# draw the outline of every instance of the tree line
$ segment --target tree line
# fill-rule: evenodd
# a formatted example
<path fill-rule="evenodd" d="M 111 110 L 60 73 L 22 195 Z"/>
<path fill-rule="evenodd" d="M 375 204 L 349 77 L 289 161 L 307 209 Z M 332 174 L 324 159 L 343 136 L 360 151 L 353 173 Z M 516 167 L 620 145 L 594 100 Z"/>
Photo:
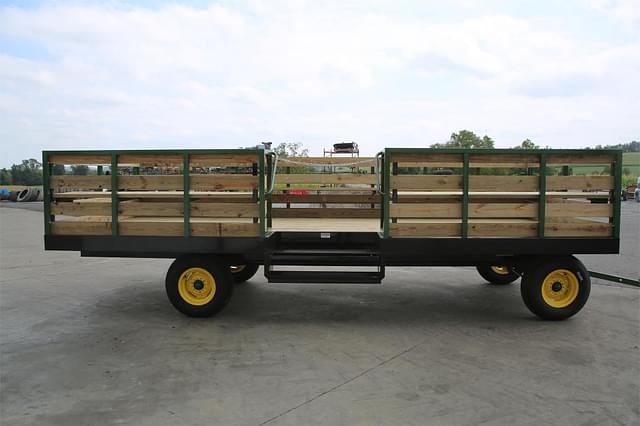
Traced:
<path fill-rule="evenodd" d="M 32 158 L 24 160 L 19 164 L 14 164 L 9 168 L 0 168 L 0 185 L 42 185 L 42 165 L 40 161 Z M 486 135 L 481 137 L 468 130 L 461 130 L 452 134 L 446 142 L 432 144 L 430 148 L 455 148 L 488 149 L 494 148 L 494 140 Z M 275 147 L 276 152 L 283 156 L 308 156 L 308 150 L 300 143 L 283 143 Z M 62 165 L 55 165 L 52 171 L 55 175 L 69 173 L 75 175 L 86 175 L 96 173 L 85 165 L 72 166 L 67 169 Z M 585 149 L 621 149 L 625 152 L 640 152 L 640 141 L 632 141 L 631 142 L 612 145 L 589 147 Z M 515 149 L 536 149 L 540 147 L 529 139 L 525 139 L 518 145 L 511 148 Z"/>

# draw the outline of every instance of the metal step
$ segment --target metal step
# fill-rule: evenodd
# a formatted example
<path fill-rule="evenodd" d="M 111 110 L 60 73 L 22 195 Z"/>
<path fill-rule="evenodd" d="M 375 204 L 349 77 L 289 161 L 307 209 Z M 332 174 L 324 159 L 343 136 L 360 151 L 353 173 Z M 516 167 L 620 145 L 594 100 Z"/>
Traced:
<path fill-rule="evenodd" d="M 359 271 L 307 271 L 300 270 L 296 271 L 270 271 L 268 277 L 268 283 L 315 283 L 338 284 L 380 284 L 383 278 L 383 274 L 378 271 L 369 271 L 365 272 Z"/>
<path fill-rule="evenodd" d="M 266 255 L 264 273 L 269 283 L 374 283 L 379 284 L 384 277 L 385 271 L 381 255 L 378 251 L 367 249 L 349 250 L 329 249 L 325 250 L 321 249 L 292 250 L 276 250 Z M 336 266 L 340 267 L 359 266 L 375 267 L 377 270 L 365 271 L 335 270 L 314 271 L 301 269 L 289 270 L 274 270 L 273 266 Z"/>

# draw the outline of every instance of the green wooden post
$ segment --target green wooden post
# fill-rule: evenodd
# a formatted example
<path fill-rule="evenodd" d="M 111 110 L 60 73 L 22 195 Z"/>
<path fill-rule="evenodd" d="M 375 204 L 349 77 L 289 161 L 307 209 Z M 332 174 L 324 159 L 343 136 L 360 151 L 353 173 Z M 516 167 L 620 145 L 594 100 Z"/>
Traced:
<path fill-rule="evenodd" d="M 545 233 L 546 199 L 546 179 L 547 175 L 546 170 L 546 154 L 541 152 L 540 157 L 539 180 L 539 194 L 538 201 L 539 205 L 538 214 L 538 238 L 544 238 Z"/>
<path fill-rule="evenodd" d="M 118 230 L 119 225 L 118 220 L 119 201 L 118 196 L 118 156 L 116 153 L 112 153 L 111 156 L 111 210 L 112 210 L 111 214 L 112 236 L 118 236 L 119 233 Z"/>
<path fill-rule="evenodd" d="M 183 209 L 184 229 L 183 233 L 185 238 L 189 238 L 191 236 L 190 215 L 190 155 L 187 151 L 183 155 Z"/>
<path fill-rule="evenodd" d="M 48 153 L 43 151 L 43 193 L 44 225 L 44 235 L 50 235 L 51 231 L 51 221 L 55 218 L 51 216 L 50 209 L 51 197 L 50 182 L 50 178 L 52 169 L 48 159 Z"/>
<path fill-rule="evenodd" d="M 385 149 L 385 153 L 383 157 L 383 166 L 384 170 L 383 179 L 383 202 L 382 206 L 384 210 L 383 211 L 383 238 L 389 238 L 389 229 L 390 199 L 389 188 L 390 190 L 390 165 L 392 157 L 391 151 L 389 149 Z"/>
<path fill-rule="evenodd" d="M 465 152 L 463 155 L 463 180 L 462 209 L 462 238 L 468 238 L 468 215 L 469 193 L 469 153 Z"/>
<path fill-rule="evenodd" d="M 614 183 L 614 188 L 613 201 L 614 207 L 613 228 L 613 234 L 614 238 L 618 239 L 620 238 L 621 224 L 621 203 L 622 181 L 622 163 L 623 159 L 621 150 L 615 154 L 616 161 L 611 168 L 611 174 L 613 175 Z"/>
<path fill-rule="evenodd" d="M 259 212 L 259 230 L 260 238 L 265 238 L 266 232 L 266 216 L 265 205 L 266 207 L 265 198 L 265 154 L 262 149 L 259 153 L 259 169 L 258 173 L 259 177 L 258 190 Z"/>

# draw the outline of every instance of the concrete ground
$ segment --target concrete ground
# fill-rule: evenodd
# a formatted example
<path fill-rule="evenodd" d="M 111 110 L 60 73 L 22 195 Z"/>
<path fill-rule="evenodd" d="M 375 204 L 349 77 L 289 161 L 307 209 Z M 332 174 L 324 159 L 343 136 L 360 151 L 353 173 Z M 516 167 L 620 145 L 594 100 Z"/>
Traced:
<path fill-rule="evenodd" d="M 261 275 L 238 287 L 230 304 L 216 319 L 191 319 L 178 314 L 166 299 L 163 286 L 168 260 L 80 258 L 76 252 L 43 252 L 41 212 L 22 209 L 0 208 L 0 424 L 5 425 L 211 425 L 264 425 L 343 424 L 347 425 L 550 424 L 634 425 L 640 423 L 640 289 L 594 280 L 590 301 L 576 317 L 564 322 L 544 322 L 533 317 L 521 302 L 518 286 L 487 286 L 472 268 L 389 268 L 383 286 L 335 285 L 267 285 Z M 627 276 L 637 272 L 638 234 L 626 233 L 623 249 L 633 264 L 618 256 L 582 257 L 590 269 L 623 268 Z M 624 203 L 624 224 L 629 230 L 638 225 L 640 204 Z"/>

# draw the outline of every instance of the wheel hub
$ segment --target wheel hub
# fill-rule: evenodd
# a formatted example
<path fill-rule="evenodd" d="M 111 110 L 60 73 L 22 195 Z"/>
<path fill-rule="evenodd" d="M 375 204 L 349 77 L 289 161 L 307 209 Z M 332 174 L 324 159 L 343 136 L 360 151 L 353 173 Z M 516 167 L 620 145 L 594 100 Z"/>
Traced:
<path fill-rule="evenodd" d="M 560 309 L 565 308 L 572 304 L 576 299 L 578 295 L 580 287 L 580 283 L 576 275 L 571 271 L 564 269 L 557 269 L 548 274 L 543 281 L 541 288 L 541 294 L 545 303 L 551 307 Z"/>
<path fill-rule="evenodd" d="M 214 298 L 217 291 L 216 282 L 211 273 L 206 269 L 198 267 L 187 268 L 181 275 L 178 284 L 178 290 L 181 297 L 184 301 L 192 305 L 198 306 L 207 304 Z"/>

